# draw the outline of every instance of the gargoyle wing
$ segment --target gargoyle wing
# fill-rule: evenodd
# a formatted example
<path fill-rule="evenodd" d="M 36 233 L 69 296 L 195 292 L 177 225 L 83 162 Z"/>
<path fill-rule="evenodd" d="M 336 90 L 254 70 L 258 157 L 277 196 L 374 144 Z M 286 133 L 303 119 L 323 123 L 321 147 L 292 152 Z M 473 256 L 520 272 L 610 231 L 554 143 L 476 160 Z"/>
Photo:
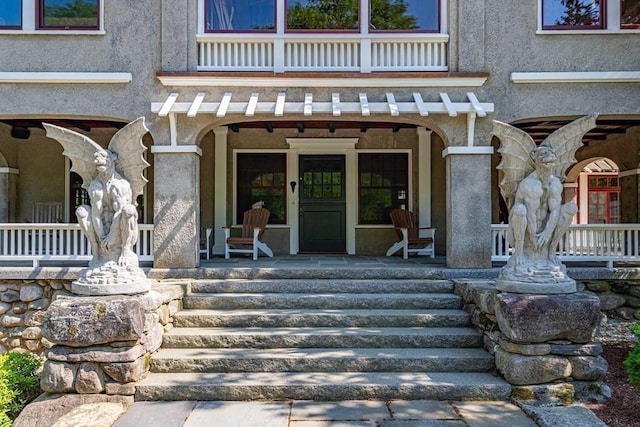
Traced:
<path fill-rule="evenodd" d="M 576 162 L 575 154 L 578 149 L 583 146 L 582 139 L 586 132 L 596 127 L 597 114 L 592 114 L 573 121 L 555 131 L 544 140 L 541 145 L 546 145 L 551 147 L 556 155 L 557 159 L 556 165 L 553 170 L 553 174 L 563 183 L 566 176 L 566 170 Z"/>
<path fill-rule="evenodd" d="M 71 160 L 71 171 L 78 173 L 81 177 L 83 181 L 82 187 L 87 189 L 92 180 L 96 177 L 97 173 L 94 161 L 94 154 L 99 151 L 105 151 L 105 149 L 88 137 L 71 130 L 47 123 L 43 123 L 47 136 L 58 141 L 63 147 L 63 154 Z"/>
<path fill-rule="evenodd" d="M 142 194 L 144 186 L 148 181 L 144 176 L 144 169 L 151 165 L 144 159 L 144 154 L 147 148 L 142 144 L 142 138 L 148 131 L 144 121 L 144 117 L 140 117 L 119 130 L 112 138 L 109 145 L 109 150 L 117 154 L 117 158 L 115 164 L 116 171 L 130 183 L 133 195 L 132 202 L 137 205 L 136 200 L 138 196 Z"/>
<path fill-rule="evenodd" d="M 504 198 L 509 200 L 509 208 L 513 203 L 517 188 L 520 182 L 534 170 L 535 166 L 530 154 L 536 147 L 536 145 L 532 138 L 525 132 L 511 125 L 494 120 L 493 134 L 500 139 L 501 143 L 498 151 L 502 156 L 501 162 L 496 168 L 503 171 L 503 177 L 499 184 Z"/>

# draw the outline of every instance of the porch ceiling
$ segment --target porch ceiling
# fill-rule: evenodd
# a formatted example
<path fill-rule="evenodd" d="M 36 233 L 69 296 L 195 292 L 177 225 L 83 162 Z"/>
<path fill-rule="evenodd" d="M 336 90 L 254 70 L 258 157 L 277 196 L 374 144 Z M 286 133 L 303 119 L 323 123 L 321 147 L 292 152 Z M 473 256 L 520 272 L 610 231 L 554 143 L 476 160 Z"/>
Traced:
<path fill-rule="evenodd" d="M 599 117 L 596 122 L 596 127 L 586 133 L 583 139 L 583 143 L 588 146 L 592 143 L 606 140 L 609 135 L 616 134 L 624 134 L 631 127 L 640 126 L 640 118 L 605 118 Z M 539 144 L 552 133 L 561 127 L 576 119 L 575 116 L 570 118 L 561 118 L 549 120 L 537 119 L 539 120 L 526 120 L 513 123 L 511 124 L 526 132 Z"/>

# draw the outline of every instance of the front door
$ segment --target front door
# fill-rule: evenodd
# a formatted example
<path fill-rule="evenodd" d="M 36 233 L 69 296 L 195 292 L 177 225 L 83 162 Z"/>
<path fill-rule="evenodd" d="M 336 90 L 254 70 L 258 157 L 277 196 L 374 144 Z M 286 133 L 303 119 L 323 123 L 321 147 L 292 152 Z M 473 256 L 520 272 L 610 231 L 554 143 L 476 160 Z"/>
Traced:
<path fill-rule="evenodd" d="M 300 155 L 299 160 L 299 169 L 300 173 L 299 184 L 300 194 L 299 207 L 300 223 L 299 252 L 321 252 L 342 253 L 346 252 L 345 197 L 345 155 Z"/>

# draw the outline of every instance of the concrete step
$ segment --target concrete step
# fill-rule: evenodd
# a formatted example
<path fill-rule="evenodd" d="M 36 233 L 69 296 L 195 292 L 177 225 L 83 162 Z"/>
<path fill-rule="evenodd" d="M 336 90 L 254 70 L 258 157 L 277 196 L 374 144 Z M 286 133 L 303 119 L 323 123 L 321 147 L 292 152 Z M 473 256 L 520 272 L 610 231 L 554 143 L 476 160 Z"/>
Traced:
<path fill-rule="evenodd" d="M 190 292 L 195 293 L 310 293 L 314 294 L 341 293 L 453 293 L 453 282 L 446 280 L 423 280 L 411 279 L 407 280 L 379 279 L 364 280 L 360 279 L 349 280 L 343 279 L 288 279 L 256 280 L 237 279 L 233 280 L 202 280 L 194 281 L 190 286 Z"/>
<path fill-rule="evenodd" d="M 264 372 L 262 373 L 152 373 L 136 384 L 136 393 L 135 397 L 136 401 L 159 400 L 249 400 L 267 399 L 274 400 L 289 399 L 312 400 L 364 400 L 368 399 L 449 400 L 481 399 L 486 400 L 507 400 L 511 392 L 511 386 L 504 381 L 488 373 L 440 373 L 408 372 L 396 373 L 382 372 L 298 373 Z"/>
<path fill-rule="evenodd" d="M 301 309 L 453 309 L 461 308 L 461 299 L 458 295 L 441 293 L 421 294 L 374 294 L 362 293 L 338 294 L 303 294 L 289 293 L 271 294 L 249 293 L 225 293 L 221 294 L 192 294 L 183 298 L 183 308 L 188 309 L 230 309 L 247 308 L 258 309 L 262 308 L 275 309 L 286 309 L 290 308 Z"/>
<path fill-rule="evenodd" d="M 382 327 L 360 328 L 351 328 L 175 328 L 164 334 L 162 347 L 167 348 L 330 348 L 419 348 L 452 347 L 459 348 L 480 347 L 482 343 L 482 335 L 474 329 L 469 327 L 439 328 L 424 328 L 420 327 L 404 328 L 388 328 Z"/>
<path fill-rule="evenodd" d="M 322 348 L 300 349 L 302 348 L 284 349 L 167 349 L 160 349 L 153 357 L 151 364 L 151 371 L 159 373 L 184 372 L 218 372 L 222 373 L 241 372 L 464 372 L 485 372 L 494 369 L 494 358 L 482 349 L 472 348 L 378 348 L 330 349 Z"/>
<path fill-rule="evenodd" d="M 468 326 L 470 322 L 468 312 L 458 309 L 394 310 L 375 309 L 355 310 L 335 310 L 263 309 L 241 309 L 231 310 L 191 309 L 178 312 L 174 317 L 174 326 L 179 327 L 361 327 L 365 326 L 406 327 L 443 327 Z"/>

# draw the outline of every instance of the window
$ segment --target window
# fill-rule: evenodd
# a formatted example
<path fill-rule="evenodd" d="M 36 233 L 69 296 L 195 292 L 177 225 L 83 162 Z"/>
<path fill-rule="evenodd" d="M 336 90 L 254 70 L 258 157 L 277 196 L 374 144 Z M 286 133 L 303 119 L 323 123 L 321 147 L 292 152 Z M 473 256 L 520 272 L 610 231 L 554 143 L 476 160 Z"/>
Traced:
<path fill-rule="evenodd" d="M 440 0 L 200 0 L 204 5 L 204 32 L 223 32 L 272 31 L 285 29 L 287 31 L 331 31 L 350 32 L 369 31 L 440 32 Z M 282 6 L 279 10 L 276 5 Z"/>
<path fill-rule="evenodd" d="M 538 0 L 541 7 L 541 30 L 605 30 L 614 31 L 632 29 L 640 29 L 640 0 Z"/>
<path fill-rule="evenodd" d="M 409 197 L 408 190 L 408 153 L 360 153 L 358 157 L 359 218 L 359 224 L 391 224 L 389 213 L 394 208 L 407 207 Z"/>
<path fill-rule="evenodd" d="M 621 11 L 620 15 L 621 27 L 623 29 L 640 29 L 640 0 L 621 0 Z"/>
<path fill-rule="evenodd" d="M 251 153 L 237 154 L 237 188 L 236 219 L 237 223 L 242 223 L 243 212 L 250 209 L 253 204 L 259 201 L 264 201 L 264 207 L 271 212 L 269 224 L 286 224 L 286 154 L 282 153 L 273 154 Z"/>
<path fill-rule="evenodd" d="M 22 0 L 3 0 L 4 4 L 0 8 L 0 29 L 20 29 L 22 25 Z"/>
<path fill-rule="evenodd" d="M 371 31 L 397 30 L 404 31 L 422 31 L 439 32 L 439 0 L 370 0 L 370 20 L 369 25 Z"/>
<path fill-rule="evenodd" d="M 101 30 L 103 9 L 103 3 L 99 0 L 1 0 L 0 5 L 0 30 L 17 31 L 21 33 L 38 32 L 48 32 L 89 31 L 95 32 Z"/>
<path fill-rule="evenodd" d="M 599 0 L 543 0 L 543 29 L 599 29 L 603 28 L 602 13 Z"/>
<path fill-rule="evenodd" d="M 259 31 L 269 30 L 273 31 L 275 28 L 276 6 L 276 0 L 206 0 L 205 5 L 205 31 L 209 32 L 226 31 Z"/>
<path fill-rule="evenodd" d="M 620 193 L 619 180 L 617 176 L 606 176 L 590 175 L 588 181 L 588 223 L 593 224 L 616 224 L 620 223 Z"/>
<path fill-rule="evenodd" d="M 88 29 L 97 30 L 99 27 L 99 0 L 39 0 L 38 5 L 38 28 L 43 29 Z"/>

